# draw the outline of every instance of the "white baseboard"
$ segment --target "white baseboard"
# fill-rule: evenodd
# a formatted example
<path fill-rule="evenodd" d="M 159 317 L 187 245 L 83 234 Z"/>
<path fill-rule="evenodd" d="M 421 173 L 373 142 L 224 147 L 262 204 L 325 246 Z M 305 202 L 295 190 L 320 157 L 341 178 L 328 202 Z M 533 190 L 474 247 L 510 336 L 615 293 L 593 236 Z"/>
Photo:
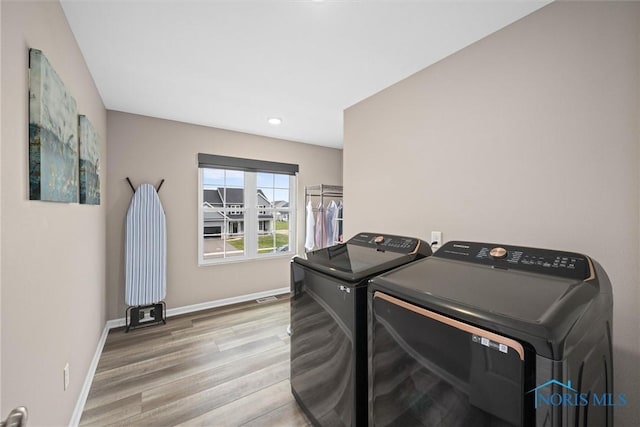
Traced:
<path fill-rule="evenodd" d="M 70 422 L 68 427 L 77 427 L 79 424 L 101 354 L 110 329 L 126 326 L 126 318 L 120 318 L 107 321 L 102 334 L 98 343 L 97 348 L 85 379 Z M 186 306 L 168 309 L 166 313 L 167 317 L 170 317 L 195 312 L 202 310 L 229 305 L 258 299 L 273 296 L 285 294 L 290 292 L 290 287 L 281 288 L 212 301 Z"/>
<path fill-rule="evenodd" d="M 99 361 L 110 327 L 106 324 L 104 328 L 86 376 L 73 412 L 69 427 L 78 427 L 84 408 Z"/>

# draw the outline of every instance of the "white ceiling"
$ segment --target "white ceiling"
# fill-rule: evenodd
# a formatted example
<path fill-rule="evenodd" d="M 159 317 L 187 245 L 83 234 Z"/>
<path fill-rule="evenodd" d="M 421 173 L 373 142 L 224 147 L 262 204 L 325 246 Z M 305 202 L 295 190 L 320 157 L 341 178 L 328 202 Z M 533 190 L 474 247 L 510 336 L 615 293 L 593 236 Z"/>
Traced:
<path fill-rule="evenodd" d="M 62 6 L 107 109 L 156 117 L 332 147 L 342 147 L 343 110 L 551 2 L 527 0 L 470 1 L 432 0 L 349 0 L 320 2 L 309 0 L 61 0 Z M 281 117 L 284 123 L 277 127 L 267 123 L 267 117 Z"/>

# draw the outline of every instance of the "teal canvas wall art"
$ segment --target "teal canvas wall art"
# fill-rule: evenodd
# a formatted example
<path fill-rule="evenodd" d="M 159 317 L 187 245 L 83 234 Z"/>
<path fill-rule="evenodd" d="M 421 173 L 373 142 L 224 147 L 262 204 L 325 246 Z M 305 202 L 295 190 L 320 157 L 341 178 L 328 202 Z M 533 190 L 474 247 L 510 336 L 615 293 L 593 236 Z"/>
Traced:
<path fill-rule="evenodd" d="M 80 114 L 79 119 L 79 172 L 79 200 L 81 204 L 100 205 L 99 152 L 99 137 L 97 132 L 86 116 Z"/>
<path fill-rule="evenodd" d="M 29 184 L 30 199 L 63 202 L 78 202 L 78 172 L 79 164 L 77 104 L 43 53 L 36 49 L 29 49 Z"/>

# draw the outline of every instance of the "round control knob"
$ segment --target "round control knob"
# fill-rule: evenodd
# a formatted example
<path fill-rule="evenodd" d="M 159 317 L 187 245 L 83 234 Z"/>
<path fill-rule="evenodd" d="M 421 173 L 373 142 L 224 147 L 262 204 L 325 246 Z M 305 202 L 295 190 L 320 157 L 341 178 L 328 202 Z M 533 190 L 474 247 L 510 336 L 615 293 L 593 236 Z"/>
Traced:
<path fill-rule="evenodd" d="M 376 244 L 380 244 L 384 242 L 384 236 L 378 236 L 376 237 L 375 237 L 374 241 Z"/>
<path fill-rule="evenodd" d="M 500 247 L 496 247 L 492 249 L 491 249 L 489 253 L 493 258 L 505 258 L 507 255 L 507 250 L 504 248 Z"/>

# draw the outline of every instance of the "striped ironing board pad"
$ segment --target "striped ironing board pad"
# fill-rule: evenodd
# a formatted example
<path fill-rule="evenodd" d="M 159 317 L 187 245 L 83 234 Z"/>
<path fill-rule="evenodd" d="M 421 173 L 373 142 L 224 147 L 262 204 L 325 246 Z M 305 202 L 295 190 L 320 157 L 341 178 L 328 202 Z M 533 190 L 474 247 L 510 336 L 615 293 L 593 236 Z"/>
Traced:
<path fill-rule="evenodd" d="M 166 223 L 164 211 L 155 188 L 149 184 L 141 184 L 136 190 L 129 206 L 126 218 L 125 259 L 125 301 L 128 306 L 149 305 L 162 301 L 166 295 Z"/>

